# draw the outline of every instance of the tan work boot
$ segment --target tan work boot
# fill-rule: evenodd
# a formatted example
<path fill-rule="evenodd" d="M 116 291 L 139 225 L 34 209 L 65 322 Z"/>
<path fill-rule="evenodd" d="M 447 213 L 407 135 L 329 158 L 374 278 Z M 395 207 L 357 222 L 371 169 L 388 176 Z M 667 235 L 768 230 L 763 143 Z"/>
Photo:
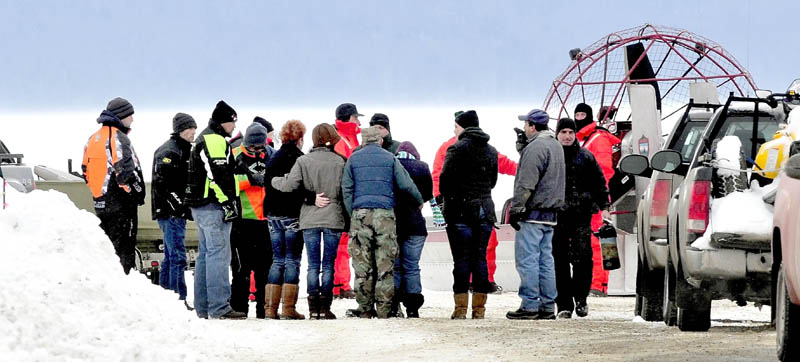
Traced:
<path fill-rule="evenodd" d="M 278 309 L 281 297 L 281 290 L 282 286 L 275 284 L 267 284 L 265 291 L 265 318 L 270 319 L 279 319 L 278 314 Z"/>
<path fill-rule="evenodd" d="M 485 313 L 485 304 L 487 300 L 487 293 L 473 293 L 472 298 L 472 319 L 484 319 Z"/>
<path fill-rule="evenodd" d="M 298 284 L 283 284 L 282 289 L 282 293 L 281 297 L 282 301 L 282 311 L 280 315 L 280 319 L 289 319 L 298 320 L 305 319 L 304 315 L 296 312 L 296 304 L 298 297 Z"/>
<path fill-rule="evenodd" d="M 451 316 L 451 319 L 466 319 L 467 307 L 468 307 L 469 295 L 468 293 L 460 293 L 454 294 L 454 298 L 455 306 L 454 311 Z"/>

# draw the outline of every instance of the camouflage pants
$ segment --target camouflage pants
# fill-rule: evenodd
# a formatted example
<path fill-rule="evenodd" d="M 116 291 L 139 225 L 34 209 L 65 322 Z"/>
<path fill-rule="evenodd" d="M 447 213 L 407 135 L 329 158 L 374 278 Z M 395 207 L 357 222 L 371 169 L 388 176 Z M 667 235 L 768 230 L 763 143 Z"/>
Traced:
<path fill-rule="evenodd" d="M 395 216 L 393 209 L 355 209 L 351 218 L 350 240 L 348 247 L 355 273 L 355 288 L 359 311 L 363 313 L 375 310 L 379 318 L 387 318 L 394 292 L 393 266 L 398 250 Z"/>

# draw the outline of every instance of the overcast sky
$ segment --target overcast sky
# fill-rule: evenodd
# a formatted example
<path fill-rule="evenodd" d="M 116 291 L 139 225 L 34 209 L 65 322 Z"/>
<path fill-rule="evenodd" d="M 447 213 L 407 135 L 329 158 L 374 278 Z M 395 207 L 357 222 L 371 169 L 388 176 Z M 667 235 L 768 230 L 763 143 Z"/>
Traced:
<path fill-rule="evenodd" d="M 800 13 L 800 1 L 545 1 L 58 1 L 0 1 L 1 66 L 0 112 L 81 109 L 101 109 L 111 97 L 121 95 L 131 100 L 138 109 L 153 108 L 211 106 L 222 97 L 235 105 L 275 107 L 332 107 L 344 101 L 398 105 L 467 103 L 496 104 L 540 104 L 551 81 L 569 65 L 568 49 L 587 46 L 611 32 L 648 23 L 683 28 L 720 43 L 750 70 L 759 88 L 782 90 L 800 74 L 800 37 L 796 36 Z"/>

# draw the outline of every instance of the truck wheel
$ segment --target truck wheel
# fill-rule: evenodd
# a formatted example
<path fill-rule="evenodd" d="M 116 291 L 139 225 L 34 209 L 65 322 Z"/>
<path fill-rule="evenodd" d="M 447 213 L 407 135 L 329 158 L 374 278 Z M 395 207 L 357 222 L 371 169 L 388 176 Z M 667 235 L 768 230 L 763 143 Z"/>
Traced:
<path fill-rule="evenodd" d="M 675 271 L 669 255 L 668 256 L 668 261 L 664 271 L 662 314 L 662 319 L 667 326 L 675 326 L 677 323 L 677 309 L 675 301 L 675 278 L 676 280 Z"/>
<path fill-rule="evenodd" d="M 663 270 L 650 270 L 646 260 L 642 260 L 641 254 L 638 255 L 639 259 L 637 273 L 637 279 L 641 284 L 637 291 L 637 299 L 639 311 L 639 315 L 646 321 L 659 321 L 663 320 L 663 295 L 664 289 L 662 284 L 664 280 L 663 274 Z"/>
<path fill-rule="evenodd" d="M 675 295 L 675 300 L 677 308 L 677 313 L 676 320 L 678 328 L 682 331 L 696 331 L 700 332 L 707 331 L 710 327 L 711 297 L 706 291 L 700 288 L 696 288 L 687 282 L 680 269 L 676 272 Z"/>
<path fill-rule="evenodd" d="M 778 275 L 776 289 L 776 303 L 775 307 L 777 347 L 777 352 L 778 358 L 782 361 L 797 361 L 800 357 L 800 348 L 797 344 L 797 339 L 796 335 L 800 334 L 800 307 L 791 303 L 788 295 L 784 269 L 782 263 Z"/>
<path fill-rule="evenodd" d="M 712 174 L 712 197 L 716 198 L 720 198 L 737 191 L 744 191 L 749 188 L 747 175 L 746 171 L 739 172 L 734 175 L 723 175 L 719 173 L 719 169 L 714 168 Z M 746 170 L 746 165 L 743 151 L 740 148 L 739 153 L 739 166 L 741 170 Z M 712 145 L 712 149 L 716 150 L 716 146 L 719 140 L 715 140 Z M 714 151 L 714 159 L 717 159 L 716 151 Z"/>

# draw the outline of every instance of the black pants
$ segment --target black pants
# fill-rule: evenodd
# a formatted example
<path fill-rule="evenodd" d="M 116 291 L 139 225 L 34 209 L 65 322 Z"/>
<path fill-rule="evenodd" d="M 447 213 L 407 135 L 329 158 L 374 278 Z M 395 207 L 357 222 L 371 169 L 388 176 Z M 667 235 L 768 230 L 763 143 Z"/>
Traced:
<path fill-rule="evenodd" d="M 135 260 L 135 250 L 138 227 L 137 206 L 126 206 L 119 209 L 110 210 L 106 209 L 95 209 L 96 214 L 101 221 L 100 226 L 109 238 L 113 246 L 123 268 L 124 274 L 129 274 L 130 270 L 134 268 Z"/>
<path fill-rule="evenodd" d="M 230 305 L 235 311 L 247 313 L 250 291 L 250 276 L 252 270 L 254 277 L 256 290 L 255 294 L 257 315 L 264 313 L 265 295 L 265 287 L 268 277 L 268 273 L 272 263 L 272 248 L 268 220 L 258 220 L 238 219 L 233 222 L 231 237 L 231 248 L 232 256 L 231 260 L 232 276 Z"/>
<path fill-rule="evenodd" d="M 577 218 L 573 215 L 563 215 L 558 214 L 558 223 L 554 230 L 553 243 L 553 254 L 555 266 L 557 293 L 556 302 L 558 311 L 573 311 L 575 301 L 585 301 L 589 292 L 592 276 L 592 261 L 590 216 L 583 218 Z"/>
<path fill-rule="evenodd" d="M 490 293 L 491 285 L 488 279 L 488 272 L 486 254 L 489 239 L 492 229 L 492 225 L 481 210 L 480 216 L 481 221 L 467 224 L 457 223 L 448 223 L 446 230 L 454 262 L 453 275 L 454 279 L 453 290 L 455 294 L 468 293 L 471 279 L 474 293 Z"/>

